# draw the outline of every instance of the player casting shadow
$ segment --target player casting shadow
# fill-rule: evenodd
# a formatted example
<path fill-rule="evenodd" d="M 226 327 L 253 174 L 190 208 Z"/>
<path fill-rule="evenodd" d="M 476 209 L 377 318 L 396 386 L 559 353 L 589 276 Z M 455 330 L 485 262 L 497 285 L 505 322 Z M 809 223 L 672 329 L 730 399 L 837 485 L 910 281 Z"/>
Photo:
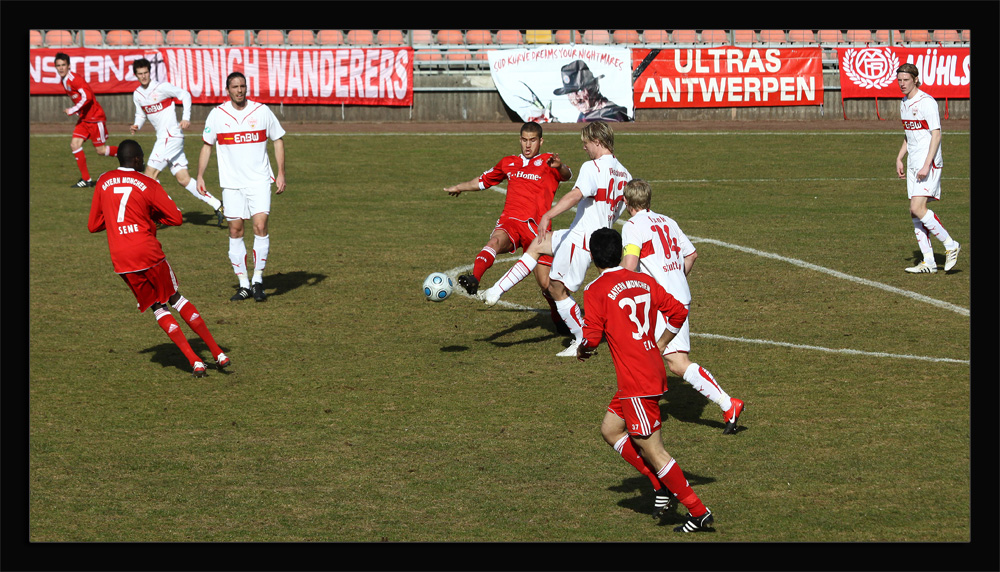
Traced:
<path fill-rule="evenodd" d="M 654 501 L 654 496 L 649 480 L 643 476 L 625 478 L 621 485 L 608 487 L 610 492 L 624 493 L 633 495 L 618 501 L 618 506 L 628 509 L 640 514 L 651 515 Z M 683 524 L 687 519 L 685 514 L 678 513 L 677 507 L 679 503 L 675 503 L 671 509 L 661 516 L 658 525 L 663 526 Z M 684 471 L 684 475 L 692 487 L 715 482 L 715 478 L 707 477 Z"/>
<path fill-rule="evenodd" d="M 487 337 L 475 340 L 489 342 L 497 347 L 508 347 L 521 344 L 536 343 L 553 339 L 562 336 L 555 331 L 555 326 L 552 322 L 551 318 L 548 314 L 536 313 L 533 316 L 525 320 L 520 323 L 495 333 Z M 524 330 L 530 329 L 540 329 L 548 331 L 547 335 L 543 335 L 532 338 L 511 342 L 496 341 L 505 336 Z M 521 312 L 521 310 L 508 310 L 511 312 Z"/>
<path fill-rule="evenodd" d="M 660 403 L 661 416 L 665 421 L 669 416 L 675 418 L 680 422 L 704 425 L 720 431 L 725 428 L 725 424 L 722 420 L 721 416 L 713 417 L 712 411 L 718 411 L 714 408 L 706 414 L 705 408 L 712 403 L 699 393 L 689 384 L 680 378 L 668 376 L 668 390 L 664 395 Z M 743 431 L 744 427 L 738 425 L 736 432 Z"/>
<path fill-rule="evenodd" d="M 943 267 L 946 261 L 946 257 L 945 254 L 935 253 L 934 258 L 938 268 L 938 272 L 940 273 L 944 272 Z M 912 257 L 907 261 L 916 261 L 918 264 L 923 258 L 923 254 L 918 250 L 914 250 Z M 962 272 L 961 266 L 957 266 L 944 273 L 949 274 L 954 274 Z"/>
<path fill-rule="evenodd" d="M 280 296 L 290 291 L 303 286 L 315 286 L 327 278 L 327 275 L 311 273 L 303 271 L 294 271 L 285 273 L 279 272 L 272 274 L 265 274 L 264 286 L 264 290 L 268 297 Z M 234 293 L 238 288 L 238 286 L 233 286 Z"/>
<path fill-rule="evenodd" d="M 211 226 L 223 230 L 228 230 L 227 226 L 218 227 L 218 219 L 214 213 L 190 212 L 184 212 L 182 215 L 184 223 L 196 225 Z"/>
<path fill-rule="evenodd" d="M 467 346 L 453 345 L 451 346 L 447 346 L 440 348 L 440 351 L 445 352 L 457 352 L 466 351 L 470 348 Z"/>
<path fill-rule="evenodd" d="M 191 366 L 187 359 L 174 343 L 169 342 L 156 345 L 138 352 L 140 354 L 152 354 L 150 361 L 159 364 L 164 368 L 175 367 L 190 376 L 191 372 Z M 189 338 L 188 341 L 193 351 L 203 357 L 212 355 L 206 344 L 199 338 Z M 203 359 L 208 369 L 209 375 L 230 375 L 232 370 L 222 370 L 216 369 L 215 362 L 209 356 L 209 359 Z M 220 346 L 226 354 L 230 352 L 228 348 Z"/>

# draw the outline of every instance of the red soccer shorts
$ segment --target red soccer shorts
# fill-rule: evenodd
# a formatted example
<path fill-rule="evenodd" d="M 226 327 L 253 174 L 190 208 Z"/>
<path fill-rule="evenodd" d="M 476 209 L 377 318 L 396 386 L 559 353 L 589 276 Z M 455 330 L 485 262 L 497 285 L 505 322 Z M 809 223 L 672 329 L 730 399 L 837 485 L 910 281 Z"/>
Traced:
<path fill-rule="evenodd" d="M 80 120 L 76 125 L 73 131 L 72 137 L 86 140 L 90 139 L 95 147 L 104 145 L 107 141 L 109 135 L 106 126 L 106 122 L 87 122 Z"/>
<path fill-rule="evenodd" d="M 537 236 L 537 223 L 532 219 L 528 219 L 527 221 L 511 218 L 506 215 L 501 215 L 494 230 L 501 230 L 507 234 L 514 246 L 509 252 L 515 252 L 519 247 L 525 252 L 532 242 Z M 537 263 L 547 266 L 551 266 L 552 262 L 552 255 L 541 255 Z"/>
<path fill-rule="evenodd" d="M 608 411 L 616 415 L 625 421 L 628 434 L 643 437 L 650 435 L 661 427 L 661 420 L 659 402 L 660 396 L 621 398 L 616 395 L 608 406 Z"/>
<path fill-rule="evenodd" d="M 177 292 L 178 286 L 175 276 L 168 262 L 165 259 L 152 267 L 142 271 L 119 274 L 132 291 L 137 301 L 139 311 L 143 312 L 157 302 L 166 304 L 173 295 Z"/>

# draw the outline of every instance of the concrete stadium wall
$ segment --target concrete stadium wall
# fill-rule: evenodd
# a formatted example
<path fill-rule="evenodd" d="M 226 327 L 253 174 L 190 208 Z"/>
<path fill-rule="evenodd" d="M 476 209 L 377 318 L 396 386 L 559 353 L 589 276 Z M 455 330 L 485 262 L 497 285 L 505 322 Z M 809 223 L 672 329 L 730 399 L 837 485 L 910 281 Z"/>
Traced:
<path fill-rule="evenodd" d="M 414 74 L 413 107 L 332 106 L 271 104 L 272 108 L 281 120 L 298 123 L 375 122 L 490 122 L 503 121 L 520 122 L 520 118 L 503 103 L 488 71 L 479 73 Z M 841 102 L 838 72 L 824 73 L 824 106 L 764 107 L 704 109 L 637 109 L 634 121 L 696 121 L 821 120 L 844 119 L 845 115 L 848 120 L 899 120 L 898 99 L 858 99 Z M 63 111 L 69 104 L 65 95 L 30 96 L 29 119 L 30 123 L 62 123 L 70 121 Z M 131 94 L 98 95 L 110 123 L 132 124 L 134 111 Z M 941 118 L 971 119 L 971 100 L 939 101 Z M 213 105 L 193 105 L 192 122 L 203 122 Z"/>

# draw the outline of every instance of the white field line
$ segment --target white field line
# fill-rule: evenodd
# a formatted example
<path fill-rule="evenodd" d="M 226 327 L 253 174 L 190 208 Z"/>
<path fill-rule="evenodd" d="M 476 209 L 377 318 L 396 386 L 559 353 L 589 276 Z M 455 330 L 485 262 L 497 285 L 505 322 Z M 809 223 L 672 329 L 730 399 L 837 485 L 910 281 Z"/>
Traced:
<path fill-rule="evenodd" d="M 688 236 L 692 242 L 703 242 L 734 249 L 742 252 L 789 263 L 800 267 L 824 273 L 860 284 L 881 289 L 967 316 L 971 315 L 968 309 L 946 302 L 938 300 L 913 292 L 850 275 L 803 261 L 711 239 Z M 832 353 L 917 360 L 937 362 L 969 364 L 971 360 L 964 360 L 879 352 L 870 352 L 848 349 L 836 349 L 767 340 L 742 338 L 692 332 L 690 336 L 738 342 L 770 345 Z M 546 310 L 535 308 L 500 300 L 498 305 L 508 308 L 524 311 L 542 312 Z M 472 269 L 472 265 L 463 265 L 444 272 L 455 280 L 459 275 Z M 461 287 L 456 287 L 455 293 L 478 301 L 478 299 L 466 293 Z M 517 260 L 519 256 L 511 256 L 504 258 L 497 258 L 495 262 L 505 262 Z M 506 189 L 494 187 L 497 192 L 505 193 Z M 616 223 L 622 225 L 623 220 Z"/>

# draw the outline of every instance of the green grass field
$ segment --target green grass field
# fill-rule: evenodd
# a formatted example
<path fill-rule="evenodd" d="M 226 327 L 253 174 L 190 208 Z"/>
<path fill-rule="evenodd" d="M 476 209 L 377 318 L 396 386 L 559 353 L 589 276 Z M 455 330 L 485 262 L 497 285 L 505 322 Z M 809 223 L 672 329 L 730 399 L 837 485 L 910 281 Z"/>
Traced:
<path fill-rule="evenodd" d="M 652 522 L 649 483 L 602 441 L 598 427 L 616 383 L 607 351 L 586 363 L 554 357 L 569 341 L 555 333 L 532 277 L 491 308 L 459 292 L 441 304 L 424 301 L 419 285 L 430 271 L 465 272 L 486 240 L 505 200 L 499 191 L 448 197 L 442 187 L 472 178 L 518 148 L 515 123 L 505 133 L 288 134 L 288 191 L 273 199 L 266 303 L 227 301 L 237 285 L 227 257 L 227 232 L 214 226 L 212 213 L 164 173 L 161 182 L 185 213 L 185 224 L 158 233 L 185 296 L 195 303 L 234 365 L 196 380 L 181 354 L 113 273 L 104 235 L 86 232 L 91 192 L 67 188 L 78 176 L 63 135 L 30 137 L 30 239 L 29 540 L 36 542 L 795 542 L 967 542 L 971 539 L 970 330 L 970 135 L 945 130 L 944 200 L 931 206 L 964 248 L 955 272 L 906 275 L 917 254 L 903 182 L 895 178 L 893 160 L 902 138 L 894 123 L 883 131 L 744 133 L 618 133 L 616 153 L 632 172 L 654 184 L 654 209 L 675 217 L 701 254 L 692 274 L 692 360 L 710 369 L 728 393 L 747 402 L 740 433 L 723 437 L 720 410 L 674 376 L 662 404 L 665 444 L 716 518 L 715 532 L 682 536 L 671 531 L 686 511 Z M 544 150 L 559 152 L 576 172 L 585 158 L 577 131 L 546 133 Z M 516 259 L 505 254 L 483 279 L 491 285 Z M 95 174 L 118 165 L 87 148 Z M 188 136 L 187 156 L 196 163 L 200 138 Z M 185 327 L 194 348 L 208 360 L 208 349 Z M 154 139 L 148 130 L 136 137 L 148 152 Z M 554 222 L 561 229 L 573 219 L 569 212 Z M 208 182 L 217 182 L 214 153 Z M 944 249 L 934 240 L 940 266 Z"/>

